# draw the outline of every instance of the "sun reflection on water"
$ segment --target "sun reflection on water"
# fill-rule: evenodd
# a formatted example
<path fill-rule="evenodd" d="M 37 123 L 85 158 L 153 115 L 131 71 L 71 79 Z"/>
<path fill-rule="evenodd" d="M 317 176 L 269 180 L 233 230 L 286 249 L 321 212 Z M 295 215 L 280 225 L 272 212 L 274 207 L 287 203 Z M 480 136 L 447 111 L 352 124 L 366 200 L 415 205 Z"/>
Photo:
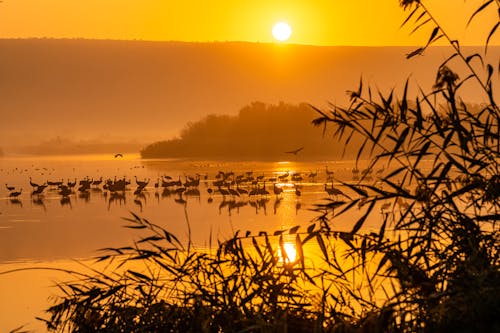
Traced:
<path fill-rule="evenodd" d="M 287 239 L 289 240 L 283 240 L 278 248 L 278 254 L 279 262 L 286 264 L 293 264 L 299 259 L 298 256 L 297 246 L 295 240 Z"/>

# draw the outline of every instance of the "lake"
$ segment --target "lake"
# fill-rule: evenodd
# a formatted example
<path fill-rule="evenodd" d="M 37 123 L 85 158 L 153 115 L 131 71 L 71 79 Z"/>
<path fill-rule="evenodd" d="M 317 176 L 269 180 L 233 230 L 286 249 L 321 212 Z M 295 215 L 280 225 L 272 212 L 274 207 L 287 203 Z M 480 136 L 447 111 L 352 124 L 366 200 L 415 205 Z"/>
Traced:
<path fill-rule="evenodd" d="M 336 196 L 329 195 L 325 189 L 333 186 L 346 192 L 337 181 L 353 180 L 354 161 L 329 161 L 305 162 L 300 160 L 300 155 L 291 157 L 289 161 L 258 162 L 198 161 L 176 160 L 141 160 L 138 155 L 124 154 L 124 156 L 94 155 L 43 157 L 5 157 L 0 159 L 0 224 L 0 272 L 27 267 L 53 267 L 74 268 L 79 266 L 74 260 L 86 260 L 99 254 L 98 249 L 129 245 L 141 235 L 132 229 L 124 228 L 126 218 L 134 213 L 165 228 L 183 241 L 191 240 L 196 247 L 203 248 L 229 238 L 237 230 L 254 234 L 291 228 L 298 225 L 305 229 L 320 213 L 313 211 L 314 206 Z M 60 273 L 41 269 L 0 274 L 0 316 L 0 327 L 10 330 L 26 323 L 26 328 L 42 331 L 43 325 L 35 320 L 49 304 L 47 297 L 56 292 L 53 281 L 65 276 Z M 351 230 L 354 216 L 347 217 L 332 224 L 336 230 Z M 113 191 L 112 184 L 123 179 L 128 183 L 124 190 Z M 52 183 L 77 183 L 65 193 L 61 187 Z M 369 221 L 365 228 L 377 228 L 377 221 Z M 80 181 L 94 181 L 87 187 Z M 35 184 L 48 186 L 41 191 Z"/>

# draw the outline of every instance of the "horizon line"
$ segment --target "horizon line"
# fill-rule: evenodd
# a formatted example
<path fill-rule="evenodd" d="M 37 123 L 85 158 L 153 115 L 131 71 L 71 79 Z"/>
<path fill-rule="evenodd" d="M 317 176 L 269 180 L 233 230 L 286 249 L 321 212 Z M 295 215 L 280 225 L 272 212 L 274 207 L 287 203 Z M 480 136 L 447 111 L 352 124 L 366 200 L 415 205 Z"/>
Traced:
<path fill-rule="evenodd" d="M 40 40 L 59 41 L 91 41 L 114 42 L 133 42 L 156 43 L 185 44 L 257 44 L 261 45 L 290 46 L 324 47 L 371 47 L 375 48 L 380 47 L 421 47 L 421 45 L 406 44 L 404 45 L 371 45 L 349 44 L 309 44 L 299 43 L 277 42 L 248 41 L 240 40 L 228 40 L 224 41 L 220 40 L 206 41 L 193 41 L 171 40 L 160 40 L 138 39 L 95 38 L 77 37 L 4 37 L 0 36 L 0 40 L 5 41 L 9 40 L 18 41 Z M 486 45 L 480 44 L 465 44 L 461 47 L 483 47 Z M 451 45 L 432 45 L 428 47 L 451 47 Z M 499 47 L 500 44 L 491 44 L 487 47 Z"/>

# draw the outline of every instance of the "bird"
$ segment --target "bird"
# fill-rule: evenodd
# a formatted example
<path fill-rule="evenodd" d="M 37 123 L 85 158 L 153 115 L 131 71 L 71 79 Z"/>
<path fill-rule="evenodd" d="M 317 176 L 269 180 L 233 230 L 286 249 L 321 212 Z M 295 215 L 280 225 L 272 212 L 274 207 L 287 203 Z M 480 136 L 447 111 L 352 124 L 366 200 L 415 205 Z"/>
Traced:
<path fill-rule="evenodd" d="M 114 158 L 123 157 L 123 154 L 119 153 L 118 153 L 114 155 Z"/>
<path fill-rule="evenodd" d="M 241 195 L 242 194 L 248 194 L 248 191 L 245 189 L 239 187 L 239 185 L 238 183 L 236 188 L 237 192 Z"/>
<path fill-rule="evenodd" d="M 7 189 L 7 190 L 12 191 L 16 188 L 12 186 L 8 186 L 6 183 L 5 185 Z"/>
<path fill-rule="evenodd" d="M 236 190 L 230 187 L 230 184 L 227 185 L 227 190 L 232 197 L 236 197 L 235 196 L 239 197 L 240 195 L 240 193 Z"/>
<path fill-rule="evenodd" d="M 102 183 L 103 179 L 101 176 L 99 180 L 94 180 L 92 181 L 92 185 L 97 186 L 98 186 Z"/>
<path fill-rule="evenodd" d="M 278 196 L 282 194 L 283 192 L 283 188 L 281 187 L 279 187 L 275 184 L 273 184 L 273 191 L 276 196 Z"/>
<path fill-rule="evenodd" d="M 30 185 L 34 188 L 38 188 L 40 185 L 36 183 L 33 182 L 31 177 L 29 177 Z"/>
<path fill-rule="evenodd" d="M 299 186 L 295 186 L 295 193 L 297 197 L 300 197 L 301 195 L 302 194 Z"/>
<path fill-rule="evenodd" d="M 285 153 L 290 154 L 296 155 L 301 151 L 302 151 L 304 147 L 299 147 L 301 148 L 298 148 L 294 150 L 289 151 L 285 151 Z"/>
<path fill-rule="evenodd" d="M 310 171 L 309 175 L 308 173 L 308 178 L 312 179 L 310 180 L 314 182 L 315 182 L 315 179 L 318 173 L 317 169 L 316 172 Z"/>
<path fill-rule="evenodd" d="M 135 177 L 136 184 L 140 187 L 143 188 L 147 186 L 148 185 L 150 180 L 149 178 L 144 180 L 145 181 L 142 181 L 138 180 L 137 176 L 133 176 Z"/>
<path fill-rule="evenodd" d="M 331 187 L 328 187 L 326 183 L 324 184 L 324 188 L 327 193 L 329 196 L 333 195 L 335 196 L 340 195 L 344 195 L 344 193 L 338 189 L 333 186 L 333 181 Z"/>
<path fill-rule="evenodd" d="M 19 190 L 21 191 L 14 191 L 9 194 L 9 197 L 15 198 L 21 195 L 22 191 L 22 189 Z"/>
<path fill-rule="evenodd" d="M 43 184 L 45 185 L 40 185 L 35 189 L 33 190 L 32 195 L 36 195 L 41 194 L 48 185 Z"/>
<path fill-rule="evenodd" d="M 77 182 L 76 177 L 74 182 L 70 182 L 68 179 L 67 185 L 69 188 L 73 188 L 75 187 Z"/>
<path fill-rule="evenodd" d="M 69 196 L 72 192 L 71 188 L 65 185 L 61 186 L 59 193 L 61 195 L 64 197 L 67 196 Z"/>
<path fill-rule="evenodd" d="M 325 171 L 327 176 L 327 180 L 333 180 L 333 178 L 334 172 L 330 170 L 328 170 L 328 166 L 325 166 Z"/>

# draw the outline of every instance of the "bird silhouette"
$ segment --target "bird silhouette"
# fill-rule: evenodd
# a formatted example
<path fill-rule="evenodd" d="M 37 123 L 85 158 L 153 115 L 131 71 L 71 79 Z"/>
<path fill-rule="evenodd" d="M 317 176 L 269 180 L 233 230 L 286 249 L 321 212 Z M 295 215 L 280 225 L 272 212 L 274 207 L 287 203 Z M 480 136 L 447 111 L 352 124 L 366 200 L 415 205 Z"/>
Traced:
<path fill-rule="evenodd" d="M 39 184 L 33 182 L 31 177 L 29 177 L 30 185 L 34 188 L 36 188 L 40 186 Z"/>
<path fill-rule="evenodd" d="M 9 195 L 9 197 L 14 198 L 16 198 L 22 194 L 22 189 L 18 190 L 20 191 L 12 191 Z"/>
<path fill-rule="evenodd" d="M 334 187 L 333 182 L 332 183 L 332 184 L 329 188 L 325 182 L 324 187 L 324 188 L 328 195 L 331 196 L 345 195 L 342 191 Z"/>
<path fill-rule="evenodd" d="M 123 154 L 119 153 L 118 153 L 114 155 L 114 158 L 123 157 Z"/>
<path fill-rule="evenodd" d="M 300 147 L 300 148 L 294 150 L 288 151 L 287 151 L 284 153 L 296 155 L 301 151 L 302 151 L 304 147 Z"/>

